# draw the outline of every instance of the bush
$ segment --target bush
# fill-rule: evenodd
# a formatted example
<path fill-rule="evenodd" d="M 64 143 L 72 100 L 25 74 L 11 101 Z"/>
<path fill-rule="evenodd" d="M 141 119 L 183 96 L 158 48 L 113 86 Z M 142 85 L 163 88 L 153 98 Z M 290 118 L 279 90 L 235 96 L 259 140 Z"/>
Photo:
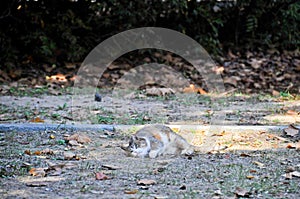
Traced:
<path fill-rule="evenodd" d="M 283 49 L 294 49 L 299 47 L 300 2 L 291 0 L 283 1 L 265 1 L 261 0 L 255 1 L 213 1 L 151 0 L 122 1 L 118 0 L 80 0 L 76 1 L 68 0 L 40 0 L 36 1 L 30 0 L 7 0 L 1 11 L 0 22 L 1 27 L 0 34 L 1 47 L 0 54 L 0 63 L 11 62 L 20 62 L 20 60 L 31 60 L 37 62 L 46 62 L 53 63 L 67 61 L 82 61 L 89 51 L 105 39 L 117 33 L 133 28 L 148 26 L 164 27 L 176 30 L 186 34 L 196 40 L 211 53 L 220 54 L 228 48 L 237 47 L 245 47 L 249 48 L 260 47 L 268 48 L 271 46 Z"/>

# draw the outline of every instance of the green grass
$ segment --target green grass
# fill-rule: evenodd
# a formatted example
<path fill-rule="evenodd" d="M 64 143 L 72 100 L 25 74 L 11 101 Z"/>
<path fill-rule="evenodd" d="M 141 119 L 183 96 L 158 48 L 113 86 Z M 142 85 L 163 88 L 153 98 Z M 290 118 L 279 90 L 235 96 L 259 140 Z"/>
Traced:
<path fill-rule="evenodd" d="M 20 87 L 12 87 L 9 89 L 9 93 L 12 95 L 17 96 L 26 96 L 30 97 L 35 96 L 39 96 L 45 94 L 49 93 L 48 92 L 48 87 L 46 86 L 42 86 L 44 87 L 36 88 Z"/>

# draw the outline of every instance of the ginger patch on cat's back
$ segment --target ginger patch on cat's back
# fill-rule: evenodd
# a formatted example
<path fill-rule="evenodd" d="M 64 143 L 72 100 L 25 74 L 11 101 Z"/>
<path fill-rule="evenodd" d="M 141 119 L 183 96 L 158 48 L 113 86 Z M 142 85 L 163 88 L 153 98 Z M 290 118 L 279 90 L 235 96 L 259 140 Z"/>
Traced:
<path fill-rule="evenodd" d="M 155 139 L 159 140 L 160 142 L 162 139 L 162 138 L 160 134 L 158 133 L 154 133 L 153 135 Z"/>

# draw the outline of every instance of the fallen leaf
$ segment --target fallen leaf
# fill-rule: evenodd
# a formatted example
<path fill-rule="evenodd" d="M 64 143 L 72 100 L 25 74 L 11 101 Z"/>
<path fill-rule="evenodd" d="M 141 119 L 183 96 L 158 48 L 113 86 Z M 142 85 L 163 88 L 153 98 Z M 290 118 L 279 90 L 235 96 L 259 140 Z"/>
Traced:
<path fill-rule="evenodd" d="M 226 134 L 225 131 L 220 132 L 222 133 L 216 133 L 211 136 L 224 136 Z"/>
<path fill-rule="evenodd" d="M 241 79 L 234 77 L 236 76 L 231 76 L 233 77 L 224 77 L 224 84 L 229 84 L 235 87 L 237 87 L 238 83 L 238 81 Z"/>
<path fill-rule="evenodd" d="M 168 199 L 170 197 L 166 196 L 161 196 L 157 195 L 153 197 L 155 198 L 153 199 Z"/>
<path fill-rule="evenodd" d="M 49 170 L 57 170 L 66 169 L 70 169 L 78 166 L 77 165 L 77 164 L 69 162 L 65 163 L 54 163 L 47 161 L 48 167 L 49 165 Z"/>
<path fill-rule="evenodd" d="M 71 146 L 79 146 L 80 144 L 75 140 L 70 140 L 69 143 Z"/>
<path fill-rule="evenodd" d="M 70 160 L 76 157 L 76 154 L 70 151 L 66 151 L 65 153 L 64 151 L 64 159 L 66 160 Z"/>
<path fill-rule="evenodd" d="M 30 168 L 29 174 L 31 174 L 33 176 L 44 177 L 46 174 L 45 170 L 48 168 L 32 168 L 31 170 Z"/>
<path fill-rule="evenodd" d="M 238 187 L 237 186 L 235 193 L 238 197 L 249 197 L 251 195 L 250 192 L 245 189 Z"/>
<path fill-rule="evenodd" d="M 300 129 L 291 124 L 292 125 L 290 125 L 286 128 L 284 129 L 284 133 L 286 133 L 286 135 L 293 137 L 294 137 L 299 134 L 300 134 Z"/>
<path fill-rule="evenodd" d="M 144 179 L 142 179 L 138 181 L 137 184 L 140 185 L 152 185 L 156 184 L 156 181 L 154 180 Z"/>
<path fill-rule="evenodd" d="M 26 183 L 26 186 L 33 187 L 41 187 L 46 186 L 49 184 L 46 182 L 42 182 L 36 181 L 38 182 L 30 182 Z"/>
<path fill-rule="evenodd" d="M 101 172 L 97 172 L 96 174 L 95 172 L 96 180 L 106 180 L 111 179 L 109 177 Z"/>
<path fill-rule="evenodd" d="M 272 95 L 276 97 L 280 96 L 280 92 L 276 91 L 277 90 L 272 90 Z"/>
<path fill-rule="evenodd" d="M 182 190 L 186 190 L 187 189 L 186 185 L 182 185 L 182 187 L 181 185 L 179 189 Z"/>
<path fill-rule="evenodd" d="M 120 167 L 112 165 L 102 165 L 102 169 L 103 168 L 110 170 L 117 170 L 122 169 Z"/>
<path fill-rule="evenodd" d="M 162 172 L 166 169 L 164 167 L 161 167 L 157 168 L 153 170 L 153 174 L 157 174 Z"/>
<path fill-rule="evenodd" d="M 286 179 L 292 179 L 292 174 L 290 173 L 286 173 L 281 176 L 284 177 Z"/>
<path fill-rule="evenodd" d="M 44 123 L 45 121 L 38 117 L 31 119 L 30 122 L 39 123 Z"/>
<path fill-rule="evenodd" d="M 288 143 L 290 144 L 287 144 L 286 148 L 291 149 L 296 149 L 296 146 L 292 143 Z"/>
<path fill-rule="evenodd" d="M 186 93 L 196 93 L 196 90 L 194 85 L 192 84 L 190 84 L 190 86 L 183 89 L 183 92 Z"/>
<path fill-rule="evenodd" d="M 29 150 L 26 150 L 25 149 L 24 154 L 28 155 L 31 155 L 31 151 Z"/>
<path fill-rule="evenodd" d="M 82 157 L 76 156 L 75 155 L 75 160 L 80 160 L 81 158 Z"/>
<path fill-rule="evenodd" d="M 299 113 L 293 110 L 289 110 L 285 113 L 288 115 L 290 115 L 297 116 L 298 114 Z"/>
<path fill-rule="evenodd" d="M 256 161 L 253 161 L 253 163 L 260 167 L 264 167 L 264 164 L 260 162 Z"/>
<path fill-rule="evenodd" d="M 295 167 L 291 166 L 287 166 L 286 170 L 285 168 L 286 173 L 292 172 L 295 171 Z"/>
<path fill-rule="evenodd" d="M 151 96 L 166 96 L 170 95 L 175 94 L 175 91 L 173 89 L 169 88 L 158 88 L 154 87 L 152 88 L 147 88 L 145 92 L 146 92 L 146 95 Z"/>
<path fill-rule="evenodd" d="M 83 143 L 82 144 L 91 142 L 91 140 L 88 136 L 84 135 L 79 135 L 77 139 L 78 144 L 79 143 Z"/>
<path fill-rule="evenodd" d="M 207 93 L 204 89 L 200 88 L 199 87 L 197 93 L 201 94 L 202 95 L 208 94 Z"/>
<path fill-rule="evenodd" d="M 125 190 L 124 193 L 127 194 L 134 194 L 138 193 L 138 190 L 136 189 L 132 189 L 134 190 Z"/>
<path fill-rule="evenodd" d="M 225 68 L 222 66 L 216 66 L 218 67 L 214 67 L 213 70 L 216 74 L 222 74 L 224 72 Z"/>
<path fill-rule="evenodd" d="M 202 95 L 207 94 L 207 92 L 201 88 L 199 87 L 195 87 L 195 85 L 191 84 L 190 85 L 190 86 L 183 89 L 183 92 L 186 93 L 198 93 Z"/>
<path fill-rule="evenodd" d="M 37 156 L 41 155 L 41 151 L 36 151 L 32 154 L 37 155 L 39 155 Z"/>
<path fill-rule="evenodd" d="M 65 75 L 61 74 L 56 74 L 58 75 L 46 76 L 46 82 L 50 83 L 61 84 L 59 85 L 63 84 L 66 84 L 68 81 Z"/>
<path fill-rule="evenodd" d="M 250 175 L 245 177 L 248 179 L 253 179 L 255 177 Z"/>
<path fill-rule="evenodd" d="M 291 174 L 292 176 L 300 178 L 300 172 L 298 171 L 295 171 L 291 172 Z"/>
<path fill-rule="evenodd" d="M 72 135 L 68 137 L 65 138 L 65 140 L 70 141 L 70 140 L 74 140 L 78 142 L 78 143 L 82 143 L 82 144 L 91 142 L 91 140 L 87 135 L 81 134 L 76 134 Z"/>
<path fill-rule="evenodd" d="M 240 156 L 243 157 L 251 157 L 251 155 L 245 153 L 241 153 Z"/>

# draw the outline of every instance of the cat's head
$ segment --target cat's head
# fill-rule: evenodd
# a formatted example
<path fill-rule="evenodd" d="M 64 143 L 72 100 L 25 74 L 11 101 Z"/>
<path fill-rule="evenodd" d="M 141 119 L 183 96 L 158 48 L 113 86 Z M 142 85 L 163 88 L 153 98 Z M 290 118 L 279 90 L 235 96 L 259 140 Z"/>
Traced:
<path fill-rule="evenodd" d="M 126 152 L 128 156 L 139 157 L 144 157 L 148 156 L 149 153 L 151 149 L 147 144 L 145 140 L 146 139 L 140 138 L 135 137 L 137 136 L 132 136 L 127 147 L 121 146 L 122 149 Z"/>

